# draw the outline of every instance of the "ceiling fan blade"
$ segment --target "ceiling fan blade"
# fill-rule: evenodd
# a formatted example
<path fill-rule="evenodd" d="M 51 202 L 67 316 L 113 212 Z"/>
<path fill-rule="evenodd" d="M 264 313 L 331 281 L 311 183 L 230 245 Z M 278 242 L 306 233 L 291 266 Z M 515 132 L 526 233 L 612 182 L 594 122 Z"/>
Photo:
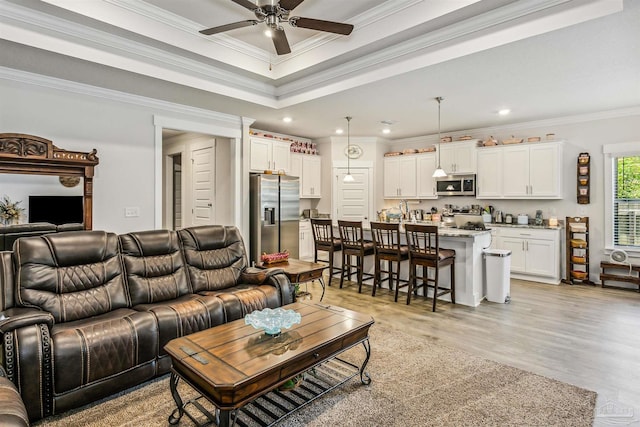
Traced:
<path fill-rule="evenodd" d="M 259 7 L 253 2 L 249 0 L 230 0 L 237 4 L 250 10 L 253 11 Z"/>
<path fill-rule="evenodd" d="M 345 35 L 350 35 L 354 28 L 354 25 L 329 21 L 299 17 L 292 17 L 290 20 L 291 25 L 295 27 L 304 28 L 333 33 Z"/>
<path fill-rule="evenodd" d="M 211 28 L 199 31 L 202 34 L 207 35 L 211 35 L 231 30 L 244 27 L 255 25 L 260 22 L 256 20 L 248 20 L 246 21 L 242 21 Z"/>
<path fill-rule="evenodd" d="M 290 11 L 294 9 L 305 0 L 280 0 L 280 7 L 286 10 Z"/>
<path fill-rule="evenodd" d="M 274 30 L 272 35 L 273 41 L 277 54 L 280 55 L 291 53 L 291 50 L 284 30 Z"/>

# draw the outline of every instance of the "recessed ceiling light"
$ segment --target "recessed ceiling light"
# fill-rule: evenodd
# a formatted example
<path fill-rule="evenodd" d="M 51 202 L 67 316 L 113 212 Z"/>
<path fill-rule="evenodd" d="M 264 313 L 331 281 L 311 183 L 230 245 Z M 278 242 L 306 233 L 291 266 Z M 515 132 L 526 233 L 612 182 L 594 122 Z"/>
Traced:
<path fill-rule="evenodd" d="M 498 114 L 503 116 L 506 115 L 510 114 L 511 110 L 507 108 L 503 109 L 502 109 L 498 111 Z"/>
<path fill-rule="evenodd" d="M 382 131 L 383 134 L 388 134 L 392 131 L 388 128 L 384 128 Z"/>
<path fill-rule="evenodd" d="M 344 132 L 343 129 L 339 128 L 340 129 L 336 129 L 335 133 L 338 134 L 342 134 Z"/>
<path fill-rule="evenodd" d="M 287 116 L 288 117 L 284 117 L 283 120 L 282 118 L 283 122 L 288 123 L 292 122 L 292 118 Z"/>

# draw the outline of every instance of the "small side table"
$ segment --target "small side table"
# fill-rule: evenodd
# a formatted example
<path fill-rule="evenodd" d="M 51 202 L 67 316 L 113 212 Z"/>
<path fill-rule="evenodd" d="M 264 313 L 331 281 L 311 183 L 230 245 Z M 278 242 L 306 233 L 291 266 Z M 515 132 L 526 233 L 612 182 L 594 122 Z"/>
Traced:
<path fill-rule="evenodd" d="M 328 265 L 295 259 L 290 258 L 286 261 L 277 263 L 266 264 L 260 263 L 255 266 L 259 268 L 279 268 L 283 270 L 285 274 L 293 284 L 299 284 L 315 280 L 319 281 L 322 287 L 322 293 L 320 301 L 323 299 L 325 291 L 325 283 L 323 279 L 323 273 L 324 269 L 328 268 Z"/>

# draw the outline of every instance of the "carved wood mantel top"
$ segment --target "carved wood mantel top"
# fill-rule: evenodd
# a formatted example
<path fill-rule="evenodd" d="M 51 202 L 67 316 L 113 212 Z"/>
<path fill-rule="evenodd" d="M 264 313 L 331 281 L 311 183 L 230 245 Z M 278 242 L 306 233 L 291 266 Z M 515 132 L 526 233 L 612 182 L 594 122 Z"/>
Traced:
<path fill-rule="evenodd" d="M 88 230 L 92 229 L 92 204 L 94 167 L 98 165 L 99 161 L 96 148 L 89 152 L 82 152 L 65 150 L 57 147 L 49 140 L 33 135 L 13 133 L 0 133 L 0 173 L 66 176 L 73 176 L 84 177 L 84 227 Z"/>
<path fill-rule="evenodd" d="M 0 134 L 0 159 L 29 160 L 38 160 L 44 163 L 65 163 L 76 164 L 86 166 L 96 166 L 99 162 L 96 148 L 87 153 L 65 150 L 57 147 L 49 140 L 39 137 L 31 135 L 10 133 Z"/>

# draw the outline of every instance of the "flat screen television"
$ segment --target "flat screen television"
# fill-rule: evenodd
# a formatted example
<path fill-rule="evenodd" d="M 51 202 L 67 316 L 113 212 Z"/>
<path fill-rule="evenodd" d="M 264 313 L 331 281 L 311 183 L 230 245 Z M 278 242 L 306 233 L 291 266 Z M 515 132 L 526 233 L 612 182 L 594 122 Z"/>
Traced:
<path fill-rule="evenodd" d="M 46 222 L 58 225 L 70 223 L 83 223 L 83 196 L 29 196 L 29 223 L 40 222 Z"/>

